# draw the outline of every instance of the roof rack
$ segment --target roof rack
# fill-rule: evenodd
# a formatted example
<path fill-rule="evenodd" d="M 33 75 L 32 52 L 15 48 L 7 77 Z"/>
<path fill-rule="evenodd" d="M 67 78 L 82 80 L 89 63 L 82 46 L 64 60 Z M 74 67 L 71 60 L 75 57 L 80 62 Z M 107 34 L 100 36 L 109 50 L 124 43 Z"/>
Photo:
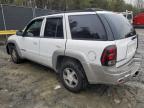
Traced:
<path fill-rule="evenodd" d="M 101 11 L 106 11 L 104 9 L 96 8 L 85 8 L 87 9 L 79 10 L 73 10 L 75 9 L 63 11 L 61 10 L 51 10 L 50 13 L 53 14 L 63 13 L 76 12 L 88 12 Z"/>
<path fill-rule="evenodd" d="M 89 12 L 102 11 L 106 11 L 104 9 L 96 8 L 85 8 L 87 9 L 79 10 L 69 10 L 65 11 L 59 10 L 49 10 L 48 14 L 47 15 L 51 15 L 56 14 L 67 13 L 80 12 Z M 43 15 L 43 16 L 47 16 L 45 15 Z"/>

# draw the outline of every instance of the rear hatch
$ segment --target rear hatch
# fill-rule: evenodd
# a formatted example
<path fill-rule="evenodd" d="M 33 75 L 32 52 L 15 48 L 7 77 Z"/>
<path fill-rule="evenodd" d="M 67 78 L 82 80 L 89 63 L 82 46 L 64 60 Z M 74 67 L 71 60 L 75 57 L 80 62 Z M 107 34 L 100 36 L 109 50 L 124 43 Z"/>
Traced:
<path fill-rule="evenodd" d="M 132 59 L 135 54 L 137 47 L 137 36 L 135 31 L 133 27 L 126 18 L 122 15 L 114 13 L 109 13 L 105 15 L 106 18 L 109 23 L 110 26 L 114 35 L 115 43 L 117 47 L 117 60 L 116 67 L 118 67 L 125 64 Z"/>

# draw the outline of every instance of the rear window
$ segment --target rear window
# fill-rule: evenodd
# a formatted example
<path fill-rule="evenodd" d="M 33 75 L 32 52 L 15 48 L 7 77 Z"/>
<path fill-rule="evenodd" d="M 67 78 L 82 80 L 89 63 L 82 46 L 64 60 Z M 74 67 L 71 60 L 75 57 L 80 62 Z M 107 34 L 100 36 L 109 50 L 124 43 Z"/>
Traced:
<path fill-rule="evenodd" d="M 133 27 L 130 23 L 124 16 L 119 14 L 112 13 L 110 14 L 105 14 L 106 19 L 108 19 L 108 21 L 112 29 L 112 31 L 116 33 L 114 36 L 115 39 L 121 39 L 130 37 L 136 35 L 136 33 Z"/>
<path fill-rule="evenodd" d="M 107 40 L 106 33 L 104 27 L 102 23 L 97 15 L 71 15 L 73 16 L 69 16 L 69 20 L 71 33 L 72 39 L 89 40 L 100 40 L 102 41 Z"/>

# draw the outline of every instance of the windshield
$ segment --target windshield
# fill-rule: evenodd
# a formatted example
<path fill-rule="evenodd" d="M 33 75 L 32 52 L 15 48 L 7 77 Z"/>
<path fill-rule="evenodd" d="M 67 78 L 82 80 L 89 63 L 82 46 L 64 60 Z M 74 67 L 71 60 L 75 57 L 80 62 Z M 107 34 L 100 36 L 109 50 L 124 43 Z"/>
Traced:
<path fill-rule="evenodd" d="M 132 20 L 132 14 L 128 14 L 127 17 L 127 19 Z"/>
<path fill-rule="evenodd" d="M 106 14 L 105 16 L 109 23 L 112 29 L 112 31 L 116 32 L 116 35 L 114 35 L 115 39 L 121 39 L 129 37 L 136 35 L 136 33 L 133 27 L 127 19 L 122 15 L 114 13 L 108 13 L 110 14 Z"/>

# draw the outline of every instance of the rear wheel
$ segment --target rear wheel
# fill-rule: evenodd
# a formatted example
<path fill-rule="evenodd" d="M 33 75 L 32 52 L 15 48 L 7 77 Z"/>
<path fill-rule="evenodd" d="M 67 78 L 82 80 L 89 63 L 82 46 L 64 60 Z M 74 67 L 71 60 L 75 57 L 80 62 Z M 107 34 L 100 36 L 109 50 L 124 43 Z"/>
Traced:
<path fill-rule="evenodd" d="M 67 89 L 72 92 L 79 92 L 86 87 L 87 83 L 86 79 L 83 74 L 83 70 L 82 66 L 78 63 L 72 60 L 65 60 L 60 68 L 60 77 L 61 81 L 66 89 Z"/>
<path fill-rule="evenodd" d="M 12 47 L 11 48 L 11 54 L 10 52 L 12 60 L 12 61 L 17 64 L 21 63 L 23 61 L 20 57 L 15 46 L 14 46 Z"/>

